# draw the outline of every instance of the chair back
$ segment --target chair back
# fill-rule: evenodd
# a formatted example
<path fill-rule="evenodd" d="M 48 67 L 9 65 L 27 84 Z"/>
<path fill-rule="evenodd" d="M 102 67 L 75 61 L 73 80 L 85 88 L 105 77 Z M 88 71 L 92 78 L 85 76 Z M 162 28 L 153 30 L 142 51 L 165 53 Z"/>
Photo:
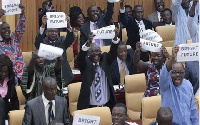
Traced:
<path fill-rule="evenodd" d="M 161 43 L 164 45 L 162 46 L 169 47 L 173 47 L 175 38 L 175 34 L 176 26 L 174 25 L 170 25 L 172 26 L 157 26 L 156 29 L 155 29 L 158 34 L 162 37 L 163 41 Z"/>
<path fill-rule="evenodd" d="M 199 111 L 199 96 L 197 96 L 196 95 L 195 100 L 197 107 L 198 113 Z"/>
<path fill-rule="evenodd" d="M 99 116 L 100 118 L 100 124 L 98 125 L 112 125 L 112 118 L 110 110 L 108 107 L 94 107 L 96 108 L 91 108 L 80 110 L 75 111 L 73 112 L 73 116 L 76 114 L 90 115 L 95 116 Z"/>
<path fill-rule="evenodd" d="M 12 110 L 14 111 L 9 111 L 9 115 L 8 113 L 9 118 L 8 119 L 9 125 L 22 125 L 22 121 L 24 116 L 25 110 Z"/>
<path fill-rule="evenodd" d="M 22 110 L 23 110 L 25 106 L 26 100 L 23 94 L 20 86 L 16 86 L 17 98 L 18 96 L 19 104 L 19 109 Z"/>
<path fill-rule="evenodd" d="M 24 60 L 26 67 L 28 65 L 32 57 L 32 51 L 28 52 L 22 52 L 23 58 L 24 56 Z"/>
<path fill-rule="evenodd" d="M 74 67 L 74 59 L 73 46 L 71 44 L 71 46 L 67 48 L 66 52 L 67 56 L 67 61 L 68 61 L 71 68 L 72 70 Z"/>
<path fill-rule="evenodd" d="M 138 120 L 140 119 L 141 107 L 141 101 L 143 96 L 146 89 L 146 80 L 145 75 L 146 74 L 143 73 L 139 74 L 129 75 L 125 76 L 125 97 L 127 109 L 127 112 L 130 119 L 131 117 L 131 120 Z"/>
<path fill-rule="evenodd" d="M 102 53 L 107 52 L 107 54 L 110 50 L 110 46 L 102 46 L 101 49 Z M 131 46 L 129 45 L 127 45 L 127 49 L 131 49 Z"/>
<path fill-rule="evenodd" d="M 78 97 L 79 97 L 81 86 L 82 82 L 76 82 L 78 83 L 73 83 L 68 85 L 68 90 L 69 104 L 69 109 L 71 116 L 73 112 L 77 110 Z"/>
<path fill-rule="evenodd" d="M 126 28 L 123 28 L 122 31 L 122 40 L 123 42 L 127 42 L 128 37 L 127 34 Z"/>
<path fill-rule="evenodd" d="M 150 96 L 152 97 L 148 97 L 142 98 L 142 123 L 143 125 L 147 125 L 151 124 L 151 123 L 156 121 L 157 113 L 158 110 L 161 106 L 161 96 Z"/>

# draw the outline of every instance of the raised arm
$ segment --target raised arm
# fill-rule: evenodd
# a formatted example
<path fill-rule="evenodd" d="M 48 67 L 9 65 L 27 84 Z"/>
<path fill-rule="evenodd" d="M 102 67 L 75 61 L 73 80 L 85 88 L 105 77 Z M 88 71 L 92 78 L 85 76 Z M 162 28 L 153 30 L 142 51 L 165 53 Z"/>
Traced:
<path fill-rule="evenodd" d="M 171 69 L 172 65 L 176 60 L 177 54 L 179 50 L 179 46 L 175 45 L 177 46 L 173 47 L 172 51 L 172 55 L 166 62 L 166 66 L 168 73 Z"/>
<path fill-rule="evenodd" d="M 118 44 L 120 40 L 117 36 L 118 36 L 119 32 L 118 29 L 115 29 L 115 36 L 112 41 L 111 48 L 110 46 L 110 51 L 108 53 L 106 58 L 108 62 L 109 65 L 111 65 L 114 60 L 115 60 L 117 56 L 117 52 Z"/>
<path fill-rule="evenodd" d="M 106 25 L 110 25 L 109 24 L 112 18 L 112 16 L 114 12 L 113 13 L 114 3 L 107 2 L 107 11 L 104 17 L 104 22 L 105 20 Z"/>
<path fill-rule="evenodd" d="M 124 0 L 120 0 L 120 22 L 124 25 L 126 26 L 128 24 L 127 17 L 125 15 L 125 9 L 124 4 Z"/>
<path fill-rule="evenodd" d="M 133 63 L 136 68 L 145 73 L 147 72 L 148 68 L 148 63 L 146 62 L 144 62 L 141 60 L 140 59 L 141 43 L 139 42 L 137 42 L 136 45 L 136 49 L 133 56 Z"/>
<path fill-rule="evenodd" d="M 0 9 L 0 19 L 4 14 L 4 10 L 2 9 Z"/>
<path fill-rule="evenodd" d="M 25 7 L 22 2 L 21 4 L 20 2 L 19 6 L 21 9 L 21 13 L 19 17 L 18 22 L 16 26 L 15 30 L 11 35 L 11 37 L 15 37 L 16 40 L 17 38 L 16 43 L 17 41 L 19 45 L 20 43 L 20 41 L 22 37 L 25 32 L 25 14 L 24 9 L 25 11 Z"/>
<path fill-rule="evenodd" d="M 182 0 L 172 0 L 172 3 L 171 8 L 173 17 L 175 20 L 176 22 L 176 17 L 178 13 L 179 9 L 181 6 Z"/>

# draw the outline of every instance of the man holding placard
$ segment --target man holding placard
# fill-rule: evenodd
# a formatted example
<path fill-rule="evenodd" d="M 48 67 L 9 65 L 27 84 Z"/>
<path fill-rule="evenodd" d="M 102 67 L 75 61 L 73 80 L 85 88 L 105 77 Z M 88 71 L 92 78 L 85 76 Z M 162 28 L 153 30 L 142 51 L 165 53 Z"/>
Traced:
<path fill-rule="evenodd" d="M 112 107 L 112 105 L 116 103 L 116 100 L 113 87 L 111 75 L 109 70 L 110 66 L 117 56 L 117 49 L 119 41 L 119 39 L 117 39 L 118 34 L 118 30 L 115 30 L 115 36 L 112 42 L 109 53 L 105 53 L 101 54 L 101 50 L 99 46 L 95 43 L 92 43 L 92 42 L 94 35 L 90 33 L 89 39 L 82 47 L 79 54 L 77 58 L 78 66 L 80 70 L 82 78 L 82 83 L 80 93 L 78 100 L 77 109 L 79 110 L 93 107 L 104 106 Z"/>
<path fill-rule="evenodd" d="M 89 38 L 89 34 L 94 30 L 96 30 L 103 27 L 108 26 L 112 18 L 113 12 L 114 3 L 108 2 L 107 5 L 107 11 L 105 15 L 104 14 L 100 14 L 100 13 L 97 7 L 93 5 L 88 8 L 87 10 L 88 18 L 89 20 L 82 26 L 80 32 L 81 30 L 80 43 L 80 47 L 81 49 L 82 45 L 86 43 Z M 99 39 L 94 39 L 93 42 L 94 42 L 99 46 L 110 45 L 110 42 L 106 42 L 105 40 Z"/>
<path fill-rule="evenodd" d="M 23 35 L 25 31 L 25 11 L 24 13 L 25 8 L 23 4 L 21 3 L 20 2 L 19 6 L 21 9 L 21 14 L 20 14 L 18 22 L 14 32 L 10 33 L 11 32 L 10 27 L 10 25 L 6 22 L 2 22 L 2 24 L 0 26 L 1 37 L 0 40 L 0 54 L 4 54 L 8 55 L 10 59 L 13 63 L 13 69 L 15 73 L 15 80 L 16 84 L 18 84 L 22 78 L 23 71 L 24 65 L 25 67 L 24 59 L 20 50 L 20 40 L 21 40 Z"/>
<path fill-rule="evenodd" d="M 57 47 L 62 48 L 64 52 L 63 55 L 62 65 L 61 69 L 62 78 L 64 79 L 65 83 L 66 84 L 70 83 L 73 78 L 73 75 L 71 69 L 67 60 L 67 58 L 66 51 L 69 46 L 73 43 L 74 39 L 74 34 L 71 28 L 70 23 L 70 18 L 66 15 L 64 14 L 63 16 L 63 12 L 48 12 L 49 16 L 51 16 L 52 20 L 55 19 L 60 20 L 60 19 L 66 23 L 67 31 L 67 36 L 65 37 L 61 36 L 61 37 L 58 36 L 58 28 L 60 28 L 61 28 L 61 25 L 59 24 L 54 24 L 52 29 L 47 26 L 47 29 L 45 33 L 45 29 L 46 25 L 49 25 L 47 22 L 47 15 L 44 15 L 42 18 L 42 25 L 36 36 L 35 42 L 35 46 L 38 50 L 40 46 L 40 43 L 42 43 L 53 46 Z M 47 61 L 47 64 L 49 64 L 53 62 L 55 62 L 55 60 L 51 60 L 53 61 Z M 67 21 L 63 20 L 64 17 Z M 59 27 L 57 28 L 55 27 Z M 46 38 L 45 36 L 46 34 Z"/>
<path fill-rule="evenodd" d="M 177 54 L 179 50 L 179 46 L 175 46 L 172 50 L 172 55 L 162 67 L 161 72 L 160 70 L 160 75 L 159 79 L 161 96 L 162 100 L 162 107 L 168 107 L 172 110 L 173 116 L 173 122 L 174 122 L 181 125 L 199 125 L 198 114 L 198 112 L 194 97 L 193 90 L 191 83 L 188 80 L 184 79 L 185 73 L 184 67 L 182 63 L 176 61 Z"/>
<path fill-rule="evenodd" d="M 131 45 L 132 49 L 135 50 L 136 48 L 136 44 L 139 40 L 140 42 L 140 33 L 141 33 L 147 29 L 152 29 L 152 23 L 149 21 L 143 18 L 144 9 L 143 9 L 142 5 L 136 5 L 133 10 L 134 16 L 134 17 L 125 15 L 124 0 L 121 0 L 120 5 L 120 22 L 124 25 L 125 25 L 127 32 L 128 37 L 127 44 L 127 45 Z M 149 60 L 149 52 L 142 52 L 141 55 L 141 59 L 146 62 L 147 61 Z"/>

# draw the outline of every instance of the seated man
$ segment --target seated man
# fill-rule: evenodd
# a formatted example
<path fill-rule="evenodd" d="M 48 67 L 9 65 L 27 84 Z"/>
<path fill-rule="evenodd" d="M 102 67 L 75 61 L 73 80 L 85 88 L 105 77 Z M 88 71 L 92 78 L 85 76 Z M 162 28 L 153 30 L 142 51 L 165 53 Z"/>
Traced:
<path fill-rule="evenodd" d="M 173 122 L 180 125 L 199 125 L 198 117 L 198 113 L 195 101 L 193 92 L 193 88 L 191 84 L 188 80 L 184 79 L 185 73 L 185 71 L 182 63 L 174 62 L 176 61 L 175 59 L 177 55 L 179 48 L 178 46 L 175 46 L 172 51 L 172 55 L 171 57 L 162 68 L 160 72 L 159 82 L 162 101 L 162 107 L 168 107 L 172 110 L 173 116 Z"/>
<path fill-rule="evenodd" d="M 6 115 L 5 110 L 5 104 L 4 100 L 0 97 L 0 125 L 5 125 L 5 113 Z"/>
<path fill-rule="evenodd" d="M 35 42 L 35 46 L 38 50 L 41 42 L 42 43 L 49 45 L 51 45 L 57 47 L 62 48 L 64 52 L 63 53 L 62 67 L 60 68 L 62 69 L 60 74 L 62 74 L 62 77 L 67 85 L 68 84 L 73 80 L 73 75 L 69 64 L 67 60 L 67 58 L 66 51 L 69 46 L 73 43 L 74 39 L 74 34 L 71 28 L 70 24 L 70 20 L 68 16 L 66 17 L 67 19 L 68 25 L 67 32 L 67 36 L 65 37 L 59 37 L 58 34 L 58 29 L 54 28 L 48 28 L 45 32 L 45 27 L 47 24 L 47 17 L 45 14 L 42 18 L 42 25 L 36 36 Z M 54 61 L 46 61 L 47 64 L 54 63 L 55 63 L 56 60 L 52 60 Z M 46 34 L 46 38 L 45 36 Z"/>
<path fill-rule="evenodd" d="M 112 78 L 113 82 L 113 85 L 122 85 L 120 84 L 124 85 L 124 81 L 125 75 L 131 75 L 137 73 L 137 69 L 134 67 L 133 62 L 133 55 L 134 51 L 131 49 L 127 50 L 127 47 L 125 42 L 120 42 L 118 46 L 117 55 L 117 57 L 112 64 L 110 68 Z"/>
<path fill-rule="evenodd" d="M 153 27 L 155 30 L 157 26 L 164 26 L 175 25 L 175 24 L 172 20 L 172 12 L 169 8 L 165 8 L 161 13 L 161 16 L 163 20 L 160 22 L 155 22 L 153 23 Z"/>
<path fill-rule="evenodd" d="M 152 13 L 149 15 L 148 16 L 148 20 L 152 22 L 152 23 L 157 22 L 158 22 L 162 21 L 161 12 L 165 7 L 164 8 L 164 4 L 163 0 L 154 0 L 155 7 L 157 11 Z"/>
<path fill-rule="evenodd" d="M 173 116 L 172 111 L 170 108 L 166 107 L 161 107 L 157 112 L 156 122 L 150 124 L 153 125 L 179 125 L 175 123 L 172 123 Z"/>
<path fill-rule="evenodd" d="M 22 53 L 20 49 L 20 42 L 24 33 L 25 33 L 25 20 L 26 22 L 25 13 L 25 6 L 21 3 L 20 2 L 19 6 L 21 9 L 21 13 L 19 17 L 19 19 L 16 26 L 15 30 L 11 33 L 10 25 L 6 22 L 3 21 L 1 25 L 0 26 L 0 54 L 5 54 L 9 57 L 13 64 L 13 69 L 15 73 L 15 82 L 16 84 L 20 84 L 21 78 L 22 80 L 23 69 L 25 65 L 24 60 Z M 2 9 L 0 13 L 0 17 L 2 14 Z"/>
<path fill-rule="evenodd" d="M 79 110 L 93 107 L 102 106 L 107 106 L 111 108 L 114 103 L 115 105 L 116 101 L 116 100 L 110 72 L 110 66 L 114 60 L 117 56 L 117 49 L 119 41 L 119 39 L 117 39 L 118 33 L 118 31 L 116 30 L 114 39 L 109 52 L 101 54 L 101 50 L 99 46 L 95 43 L 92 43 L 93 38 L 95 35 L 91 33 L 87 42 L 83 45 L 81 50 L 77 58 L 78 66 L 80 70 L 82 78 L 82 83 L 80 93 L 78 100 L 77 109 Z"/>
<path fill-rule="evenodd" d="M 126 122 L 128 116 L 127 113 L 127 108 L 125 104 L 121 103 L 118 103 L 113 107 L 112 112 L 112 125 L 130 125 L 127 123 Z"/>
<path fill-rule="evenodd" d="M 51 77 L 45 77 L 42 82 L 42 86 L 43 94 L 27 102 L 25 109 L 25 112 L 23 120 L 22 125 L 49 125 L 51 121 L 55 120 L 66 125 L 71 125 L 70 120 L 70 115 L 69 115 L 67 103 L 66 99 L 62 97 L 56 96 L 57 88 L 57 84 L 55 80 Z"/>
<path fill-rule="evenodd" d="M 55 78 L 55 75 L 60 73 L 61 67 L 61 59 L 59 58 L 58 57 L 56 63 L 52 63 L 49 65 L 45 65 L 45 59 L 41 57 L 38 56 L 38 51 L 34 51 L 32 54 L 32 57 L 28 66 L 24 70 L 23 76 L 22 78 L 22 82 L 20 85 L 22 89 L 22 91 L 24 95 L 25 96 L 27 101 L 32 99 L 42 94 L 42 81 L 44 78 L 45 77 L 51 76 L 51 77 Z M 63 88 L 66 84 L 60 79 L 56 79 L 58 84 L 58 89 L 57 93 L 58 95 L 62 95 L 62 91 L 61 88 Z"/>

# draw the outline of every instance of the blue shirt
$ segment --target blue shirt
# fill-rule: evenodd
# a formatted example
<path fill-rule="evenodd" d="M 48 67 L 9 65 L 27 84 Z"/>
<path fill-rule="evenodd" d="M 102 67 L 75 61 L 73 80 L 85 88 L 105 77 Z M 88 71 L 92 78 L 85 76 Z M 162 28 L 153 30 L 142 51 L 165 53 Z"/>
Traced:
<path fill-rule="evenodd" d="M 172 0 L 172 3 L 171 8 L 174 21 L 175 21 L 176 27 L 175 37 L 174 46 L 177 45 L 182 44 L 186 44 L 186 40 L 187 40 L 191 39 L 187 26 L 187 22 L 188 16 L 186 14 L 185 8 L 184 10 L 181 5 L 182 1 L 183 0 Z"/>
<path fill-rule="evenodd" d="M 171 73 L 167 71 L 166 64 L 162 67 L 160 74 L 160 80 L 159 78 L 161 96 L 162 100 L 162 107 L 168 107 L 172 110 L 173 116 L 173 122 L 174 122 L 181 125 L 199 125 L 198 118 L 198 113 L 195 101 L 193 92 L 193 88 L 191 84 L 188 80 L 184 79 L 183 80 L 182 84 L 178 86 L 175 86 L 172 81 L 170 74 Z"/>

